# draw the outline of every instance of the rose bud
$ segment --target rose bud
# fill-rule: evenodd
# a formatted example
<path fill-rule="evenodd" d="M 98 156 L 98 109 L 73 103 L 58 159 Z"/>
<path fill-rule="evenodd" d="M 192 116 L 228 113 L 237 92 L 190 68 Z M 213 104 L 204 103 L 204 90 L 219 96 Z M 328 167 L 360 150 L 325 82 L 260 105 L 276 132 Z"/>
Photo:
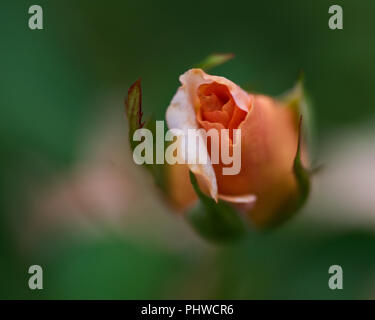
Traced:
<path fill-rule="evenodd" d="M 301 195 L 308 192 L 305 182 L 305 190 L 301 190 L 306 174 L 302 169 L 300 158 L 299 110 L 286 103 L 264 95 L 248 93 L 237 85 L 223 77 L 207 75 L 202 69 L 191 69 L 179 77 L 181 84 L 167 109 L 166 118 L 169 129 L 179 129 L 185 131 L 189 129 L 217 130 L 220 138 L 216 140 L 208 137 L 204 151 L 210 159 L 213 148 L 221 151 L 223 140 L 228 144 L 234 162 L 241 163 L 236 174 L 225 174 L 223 169 L 229 167 L 221 160 L 217 163 L 202 163 L 169 165 L 166 169 L 167 190 L 174 206 L 182 210 L 188 210 L 197 200 L 197 196 L 189 177 L 189 170 L 193 173 L 203 194 L 217 202 L 228 204 L 246 217 L 253 224 L 260 227 L 275 225 L 291 215 L 302 204 Z M 241 131 L 240 139 L 235 140 L 235 128 Z M 223 134 L 221 129 L 228 129 L 229 134 Z M 235 152 L 236 146 L 240 146 L 239 154 Z M 307 158 L 303 147 L 302 158 Z"/>

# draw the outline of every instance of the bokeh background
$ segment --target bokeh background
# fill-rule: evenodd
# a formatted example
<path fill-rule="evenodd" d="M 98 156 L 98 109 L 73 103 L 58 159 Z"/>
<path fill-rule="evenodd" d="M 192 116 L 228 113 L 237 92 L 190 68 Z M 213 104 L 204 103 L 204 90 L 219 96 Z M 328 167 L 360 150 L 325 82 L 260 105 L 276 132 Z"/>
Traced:
<path fill-rule="evenodd" d="M 4 0 L 0 10 L 0 270 L 0 298 L 33 299 L 152 299 L 202 298 L 235 299 L 370 299 L 375 297 L 375 21 L 375 2 L 370 0 L 352 1 L 301 0 L 273 1 L 114 1 L 43 1 Z M 315 123 L 315 162 L 325 166 L 314 179 L 314 189 L 308 204 L 300 214 L 280 228 L 269 232 L 253 232 L 239 244 L 219 247 L 208 243 L 196 236 L 184 219 L 170 211 L 159 198 L 150 177 L 133 163 L 129 152 L 123 102 L 128 88 L 137 78 L 142 77 L 145 113 L 163 120 L 165 110 L 178 85 L 178 75 L 213 52 L 233 52 L 236 58 L 212 71 L 244 86 L 271 95 L 277 95 L 292 87 L 300 70 L 304 70 L 306 89 L 313 104 Z M 28 267 L 34 264 L 42 265 L 44 273 L 44 289 L 32 291 L 28 287 Z M 328 287 L 328 267 L 334 264 L 340 264 L 344 271 L 344 289 L 332 291 Z M 41 5 L 44 13 L 44 30 L 29 30 L 28 25 L 28 8 L 33 4 Z M 344 30 L 330 30 L 328 8 L 333 4 L 342 5 L 344 13 Z"/>

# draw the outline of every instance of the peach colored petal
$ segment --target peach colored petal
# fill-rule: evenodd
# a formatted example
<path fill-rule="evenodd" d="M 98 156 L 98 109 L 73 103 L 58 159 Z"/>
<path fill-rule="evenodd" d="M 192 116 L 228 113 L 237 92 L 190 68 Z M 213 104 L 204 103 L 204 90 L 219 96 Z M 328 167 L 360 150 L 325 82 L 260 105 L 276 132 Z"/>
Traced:
<path fill-rule="evenodd" d="M 180 76 L 180 82 L 182 83 L 182 87 L 186 86 L 188 90 L 189 96 L 193 98 L 192 105 L 197 106 L 199 102 L 198 100 L 197 91 L 198 87 L 203 84 L 215 82 L 226 86 L 231 94 L 237 106 L 241 109 L 247 112 L 249 111 L 249 107 L 251 102 L 251 98 L 247 92 L 242 89 L 237 85 L 231 81 L 223 77 L 218 76 L 214 76 L 206 74 L 202 69 L 191 69 Z"/>
<path fill-rule="evenodd" d="M 237 196 L 226 195 L 220 194 L 218 196 L 219 199 L 227 202 L 236 203 L 246 204 L 255 203 L 256 201 L 256 196 L 252 194 L 249 194 Z"/>
<path fill-rule="evenodd" d="M 196 119 L 194 108 L 191 102 L 192 100 L 189 94 L 189 86 L 183 85 L 178 90 L 167 110 L 166 116 L 167 124 L 170 129 L 178 129 L 182 130 L 187 134 L 187 129 L 199 129 Z M 195 174 L 200 176 L 206 184 L 212 198 L 217 202 L 217 183 L 215 173 L 209 160 L 207 164 L 199 164 L 198 154 L 207 154 L 207 147 L 200 143 L 199 146 L 198 153 L 194 154 L 189 154 L 190 149 L 187 149 L 188 154 L 186 156 L 183 151 L 184 160 L 191 159 L 189 160 L 195 159 L 197 164 L 188 164 L 190 170 Z M 206 159 L 209 159 L 208 154 Z"/>
<path fill-rule="evenodd" d="M 183 211 L 187 209 L 197 200 L 197 196 L 190 181 L 189 173 L 189 169 L 187 165 L 181 164 L 176 164 L 174 165 L 168 165 L 166 173 L 169 187 L 169 197 L 170 203 L 174 208 L 178 210 Z"/>
<path fill-rule="evenodd" d="M 230 195 L 246 194 L 248 193 L 257 195 L 257 200 L 254 207 L 249 213 L 255 223 L 262 225 L 268 223 L 272 218 L 272 212 L 283 206 L 284 202 L 289 201 L 295 194 L 296 184 L 292 169 L 297 143 L 297 133 L 294 116 L 290 109 L 284 107 L 274 99 L 260 95 L 256 95 L 252 106 L 246 118 L 239 126 L 242 134 L 241 141 L 241 170 L 238 175 L 228 176 L 222 175 L 222 165 L 214 165 L 218 186 L 219 193 Z"/>
<path fill-rule="evenodd" d="M 215 82 L 226 86 L 233 98 L 237 106 L 243 111 L 248 112 L 250 107 L 251 97 L 250 95 L 228 79 L 222 77 L 209 75 L 200 69 L 191 69 L 179 77 L 182 85 L 178 89 L 170 105 L 167 110 L 166 118 L 169 129 L 179 129 L 185 132 L 189 129 L 198 129 L 199 125 L 196 119 L 196 113 L 199 107 L 199 99 L 197 93 L 200 85 Z M 207 186 L 211 197 L 217 201 L 218 195 L 218 187 L 215 172 L 211 163 L 206 164 L 189 164 L 189 169 L 203 180 Z M 207 147 L 199 144 L 199 154 L 205 153 L 209 159 Z M 195 155 L 188 155 L 188 157 Z"/>
<path fill-rule="evenodd" d="M 251 194 L 242 195 L 238 196 L 234 196 L 219 194 L 218 198 L 221 200 L 231 203 L 231 204 L 243 213 L 246 214 L 251 210 L 253 209 L 256 203 L 257 198 L 255 195 Z"/>

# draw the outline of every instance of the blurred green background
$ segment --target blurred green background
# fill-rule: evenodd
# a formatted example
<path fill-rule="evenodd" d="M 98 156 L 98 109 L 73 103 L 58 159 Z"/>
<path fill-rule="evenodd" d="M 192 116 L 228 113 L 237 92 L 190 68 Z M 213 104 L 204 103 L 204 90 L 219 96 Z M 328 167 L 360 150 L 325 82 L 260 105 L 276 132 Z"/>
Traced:
<path fill-rule="evenodd" d="M 316 127 L 317 159 L 325 160 L 320 147 L 335 132 L 357 132 L 375 116 L 375 84 L 374 1 L 289 0 L 285 1 L 113 1 L 16 1 L 4 0 L 0 10 L 1 68 L 0 103 L 0 295 L 2 299 L 153 298 L 299 299 L 375 298 L 375 229 L 354 224 L 341 228 L 339 215 L 329 223 L 322 219 L 309 219 L 315 215 L 330 216 L 336 209 L 310 205 L 297 217 L 279 229 L 264 233 L 254 233 L 236 246 L 216 247 L 198 238 L 181 218 L 168 211 L 155 194 L 150 179 L 133 164 L 127 148 L 127 135 L 123 103 L 128 88 L 138 77 L 142 79 L 145 112 L 163 120 L 165 110 L 178 85 L 178 76 L 213 52 L 233 52 L 236 58 L 212 71 L 243 86 L 272 95 L 277 95 L 292 87 L 300 70 L 304 70 L 307 90 L 313 103 Z M 44 289 L 32 291 L 27 287 L 28 267 L 33 264 L 42 265 L 44 272 Z M 328 289 L 328 267 L 333 264 L 342 265 L 344 272 L 344 291 Z M 33 3 L 43 7 L 44 30 L 28 29 L 28 9 Z M 328 8 L 333 4 L 342 5 L 344 13 L 344 30 L 330 30 Z M 353 218 L 360 214 L 355 207 L 346 213 Z M 375 207 L 370 207 L 367 211 L 375 215 Z"/>

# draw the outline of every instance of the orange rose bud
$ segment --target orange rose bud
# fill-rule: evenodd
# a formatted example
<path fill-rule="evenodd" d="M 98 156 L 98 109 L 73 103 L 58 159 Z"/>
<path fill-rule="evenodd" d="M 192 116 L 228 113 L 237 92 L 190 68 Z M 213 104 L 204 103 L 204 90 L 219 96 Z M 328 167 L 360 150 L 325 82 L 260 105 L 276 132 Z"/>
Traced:
<path fill-rule="evenodd" d="M 229 139 L 228 143 L 233 154 L 233 145 L 238 142 L 234 140 L 233 129 L 241 129 L 241 145 L 240 162 L 241 166 L 238 174 L 228 175 L 223 174 L 223 169 L 226 165 L 221 162 L 212 164 L 178 164 L 167 167 L 167 188 L 174 205 L 181 209 L 185 209 L 192 205 L 197 199 L 189 179 L 189 169 L 195 174 L 202 190 L 216 200 L 220 200 L 228 202 L 246 214 L 255 225 L 262 226 L 268 226 L 282 219 L 281 215 L 297 202 L 299 197 L 298 182 L 293 168 L 297 150 L 299 130 L 298 121 L 298 115 L 294 109 L 268 96 L 248 93 L 232 82 L 222 77 L 208 75 L 202 69 L 191 69 L 180 77 L 181 85 L 178 89 L 166 113 L 166 118 L 169 129 L 195 129 L 214 130 L 229 129 L 229 136 L 220 134 L 220 140 Z M 211 156 L 211 143 L 216 143 L 211 139 L 207 139 L 207 154 Z"/>

